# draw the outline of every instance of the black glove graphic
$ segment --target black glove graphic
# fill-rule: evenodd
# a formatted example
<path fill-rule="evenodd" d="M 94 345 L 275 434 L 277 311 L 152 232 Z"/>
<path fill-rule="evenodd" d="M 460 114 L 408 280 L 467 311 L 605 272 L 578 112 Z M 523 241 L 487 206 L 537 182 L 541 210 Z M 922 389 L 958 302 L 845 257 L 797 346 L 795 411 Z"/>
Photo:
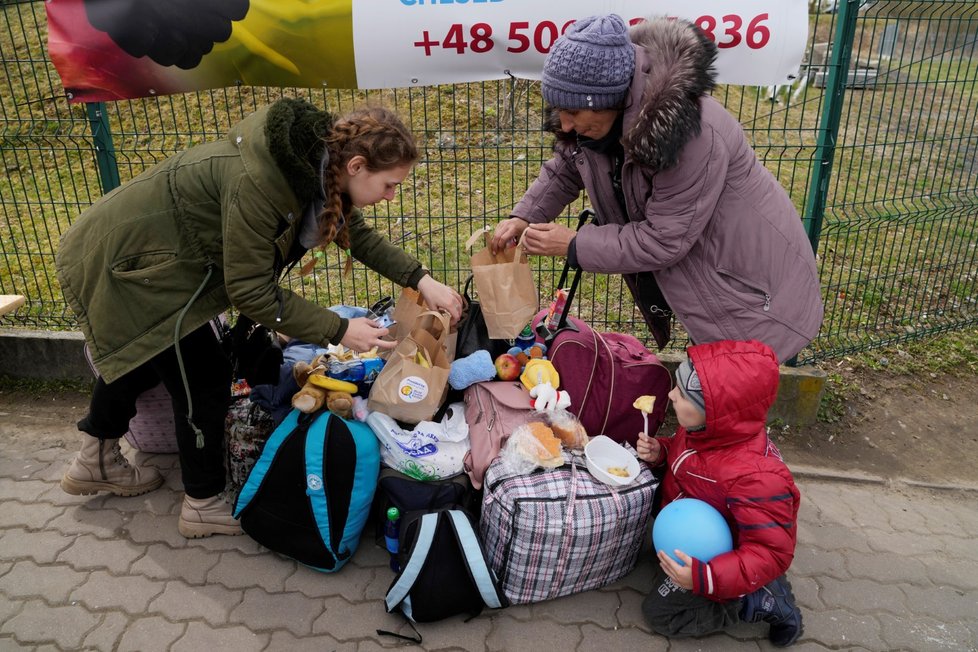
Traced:
<path fill-rule="evenodd" d="M 144 56 L 163 66 L 174 65 L 182 69 L 191 69 L 197 66 L 204 55 L 210 52 L 215 42 L 224 42 L 231 36 L 232 22 L 245 18 L 249 8 L 249 0 L 83 0 L 86 14 L 93 27 L 107 34 L 123 51 L 136 58 Z"/>

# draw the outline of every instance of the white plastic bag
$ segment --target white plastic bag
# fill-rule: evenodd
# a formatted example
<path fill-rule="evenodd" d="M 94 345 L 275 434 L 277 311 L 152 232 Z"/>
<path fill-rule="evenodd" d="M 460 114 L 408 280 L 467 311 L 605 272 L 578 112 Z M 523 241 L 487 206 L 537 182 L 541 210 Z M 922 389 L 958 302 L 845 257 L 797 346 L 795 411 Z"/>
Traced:
<path fill-rule="evenodd" d="M 464 418 L 464 402 L 450 404 L 441 422 L 423 421 L 409 431 L 402 429 L 392 417 L 374 410 L 367 416 L 366 421 L 380 442 L 382 463 L 387 466 L 418 480 L 424 481 L 445 479 L 463 472 L 463 459 L 470 448 L 468 426 Z"/>

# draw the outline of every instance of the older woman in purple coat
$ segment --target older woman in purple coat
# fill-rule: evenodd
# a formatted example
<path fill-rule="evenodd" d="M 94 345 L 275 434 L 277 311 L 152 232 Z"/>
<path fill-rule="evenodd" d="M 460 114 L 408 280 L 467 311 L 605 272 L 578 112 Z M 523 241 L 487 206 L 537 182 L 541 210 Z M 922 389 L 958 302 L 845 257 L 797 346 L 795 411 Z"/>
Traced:
<path fill-rule="evenodd" d="M 772 347 L 782 362 L 792 357 L 814 339 L 824 318 L 814 254 L 796 210 L 784 189 L 757 158 L 738 122 L 709 93 L 715 84 L 716 45 L 691 23 L 657 18 L 630 28 L 615 14 L 578 20 L 554 45 L 543 66 L 542 93 L 551 108 L 549 124 L 558 137 L 554 154 L 508 218 L 497 225 L 491 245 L 498 250 L 526 231 L 525 248 L 531 254 L 567 257 L 571 265 L 593 272 L 622 274 L 660 348 L 668 342 L 672 315 L 681 322 L 693 342 L 758 339 Z M 578 232 L 553 222 L 577 197 L 585 189 L 598 217 Z"/>

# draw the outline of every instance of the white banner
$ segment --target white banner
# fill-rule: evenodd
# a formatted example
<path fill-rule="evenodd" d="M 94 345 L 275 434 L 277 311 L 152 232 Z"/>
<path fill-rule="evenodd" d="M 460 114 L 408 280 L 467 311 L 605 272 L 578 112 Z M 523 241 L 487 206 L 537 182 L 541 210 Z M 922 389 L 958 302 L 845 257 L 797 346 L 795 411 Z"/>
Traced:
<path fill-rule="evenodd" d="M 539 80 L 544 60 L 554 41 L 577 19 L 596 14 L 616 13 L 632 24 L 654 15 L 687 19 L 699 25 L 718 45 L 717 70 L 719 83 L 750 85 L 785 84 L 796 78 L 808 36 L 807 0 L 691 0 L 681 3 L 669 0 L 366 0 L 353 0 L 353 32 L 357 85 L 361 88 L 392 88 L 499 79 L 511 76 Z"/>

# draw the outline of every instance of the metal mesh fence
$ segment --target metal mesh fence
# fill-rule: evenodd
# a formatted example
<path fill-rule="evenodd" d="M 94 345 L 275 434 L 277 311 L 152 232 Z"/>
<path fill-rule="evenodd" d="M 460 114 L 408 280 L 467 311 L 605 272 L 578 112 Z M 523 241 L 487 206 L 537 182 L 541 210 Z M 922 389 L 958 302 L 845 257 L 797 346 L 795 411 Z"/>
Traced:
<path fill-rule="evenodd" d="M 715 94 L 742 123 L 759 156 L 791 194 L 818 251 L 826 316 L 819 338 L 798 357 L 802 363 L 977 323 L 976 221 L 978 217 L 978 137 L 974 132 L 978 102 L 978 5 L 970 0 L 854 0 L 812 8 L 808 46 L 800 77 L 789 87 L 721 86 Z M 0 326 L 69 329 L 76 325 L 58 287 L 53 265 L 58 238 L 76 216 L 104 192 L 183 148 L 217 138 L 254 109 L 283 95 L 303 97 L 338 114 L 365 103 L 380 103 L 396 109 L 416 133 L 424 155 L 394 201 L 370 211 L 376 227 L 425 263 L 439 279 L 461 288 L 468 265 L 463 243 L 474 230 L 507 215 L 551 151 L 552 140 L 540 130 L 542 107 L 537 83 L 517 80 L 378 91 L 349 91 L 239 87 L 94 105 L 70 105 L 45 51 L 45 15 L 42 1 L 5 1 L 0 29 L 2 161 L 4 173 L 0 181 L 0 294 L 25 294 L 27 305 L 1 320 Z M 364 305 L 395 291 L 387 281 L 359 266 L 345 278 L 338 250 L 307 277 L 291 276 L 286 282 L 316 302 Z M 577 305 L 578 312 L 597 327 L 650 337 L 619 277 L 585 274 Z M 542 300 L 554 290 L 558 261 L 535 259 Z M 567 211 L 567 224 L 587 202 L 584 197 Z M 681 350 L 687 343 L 677 323 L 677 337 L 670 346 Z"/>

